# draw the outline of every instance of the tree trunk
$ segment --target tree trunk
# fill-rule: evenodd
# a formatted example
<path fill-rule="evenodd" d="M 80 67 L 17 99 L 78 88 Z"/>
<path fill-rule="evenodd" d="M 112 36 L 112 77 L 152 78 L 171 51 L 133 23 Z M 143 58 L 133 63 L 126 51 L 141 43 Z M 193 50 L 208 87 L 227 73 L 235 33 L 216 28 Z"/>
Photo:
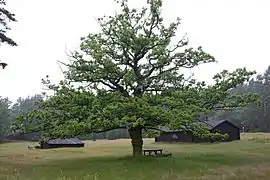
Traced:
<path fill-rule="evenodd" d="M 141 156 L 142 154 L 142 147 L 143 143 L 142 134 L 142 128 L 140 127 L 133 127 L 135 128 L 130 128 L 129 131 L 130 136 L 131 140 L 131 142 L 133 149 L 133 156 Z"/>

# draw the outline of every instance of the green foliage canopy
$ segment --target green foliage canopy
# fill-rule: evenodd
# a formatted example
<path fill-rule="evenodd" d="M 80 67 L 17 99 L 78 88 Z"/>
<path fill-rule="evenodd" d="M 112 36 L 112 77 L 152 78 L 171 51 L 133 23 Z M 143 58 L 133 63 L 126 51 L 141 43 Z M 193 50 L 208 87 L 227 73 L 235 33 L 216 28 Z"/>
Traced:
<path fill-rule="evenodd" d="M 203 82 L 198 82 L 194 79 L 185 76 L 182 69 L 191 69 L 205 63 L 215 62 L 214 57 L 204 51 L 202 47 L 194 48 L 189 47 L 187 38 L 185 36 L 173 44 L 172 42 L 181 23 L 180 18 L 166 26 L 161 15 L 162 0 L 147 0 L 147 6 L 139 10 L 129 8 L 127 0 L 119 2 L 122 10 L 113 16 L 106 16 L 96 19 L 101 28 L 101 33 L 94 33 L 82 38 L 80 50 L 71 54 L 70 64 L 65 64 L 69 69 L 64 72 L 65 80 L 58 85 L 52 85 L 48 79 L 42 82 L 56 93 L 41 103 L 43 109 L 30 112 L 27 116 L 20 116 L 17 124 L 21 124 L 30 119 L 40 119 L 40 123 L 34 129 L 42 131 L 47 138 L 74 136 L 83 133 L 113 128 L 128 128 L 132 139 L 133 150 L 140 154 L 142 143 L 141 131 L 145 128 L 155 128 L 161 126 L 166 126 L 175 129 L 185 126 L 195 132 L 198 127 L 193 128 L 192 123 L 200 113 L 215 109 L 226 108 L 232 108 L 245 105 L 256 100 L 256 96 L 248 94 L 239 96 L 232 95 L 227 91 L 246 81 L 255 73 L 244 68 L 229 72 L 225 70 L 214 76 L 215 84 L 207 85 Z M 82 86 L 82 84 L 86 84 L 87 88 Z M 81 85 L 79 88 L 74 83 Z"/>

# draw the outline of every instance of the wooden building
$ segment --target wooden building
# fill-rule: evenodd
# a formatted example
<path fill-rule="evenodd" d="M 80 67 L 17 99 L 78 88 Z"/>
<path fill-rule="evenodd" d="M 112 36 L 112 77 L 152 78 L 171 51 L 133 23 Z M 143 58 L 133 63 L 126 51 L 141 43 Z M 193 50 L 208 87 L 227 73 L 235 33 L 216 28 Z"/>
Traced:
<path fill-rule="evenodd" d="M 44 142 L 40 144 L 41 148 L 42 149 L 57 148 L 70 147 L 68 148 L 73 147 L 84 147 L 84 143 L 80 140 L 77 138 L 72 138 L 68 139 L 54 139 Z"/>
<path fill-rule="evenodd" d="M 226 139 L 222 141 L 227 142 L 228 142 L 236 140 L 240 140 L 240 131 L 239 127 L 238 127 L 229 121 L 225 120 L 220 121 L 212 120 L 211 121 L 197 122 L 199 123 L 206 126 L 209 130 L 209 131 L 213 133 L 218 131 L 219 133 L 223 134 L 227 134 L 230 136 Z M 201 142 L 213 142 L 213 140 L 209 138 L 203 138 L 197 137 L 189 133 L 185 132 L 182 130 L 169 130 L 167 129 L 162 132 L 160 136 L 155 138 L 155 142 L 192 142 L 196 143 Z"/>
<path fill-rule="evenodd" d="M 35 142 L 39 141 L 40 137 L 41 139 L 41 134 L 36 132 L 32 132 L 34 133 L 17 133 L 4 137 L 5 140 L 10 141 L 30 141 Z"/>

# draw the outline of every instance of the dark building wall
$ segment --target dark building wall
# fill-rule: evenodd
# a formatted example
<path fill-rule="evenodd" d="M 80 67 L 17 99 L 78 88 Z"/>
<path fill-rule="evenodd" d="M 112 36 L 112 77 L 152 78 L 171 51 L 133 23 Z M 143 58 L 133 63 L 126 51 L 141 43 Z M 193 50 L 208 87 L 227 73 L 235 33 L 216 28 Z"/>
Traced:
<path fill-rule="evenodd" d="M 183 132 L 162 132 L 160 136 L 155 138 L 155 142 L 192 142 L 192 136 L 189 135 Z"/>
<path fill-rule="evenodd" d="M 155 138 L 155 142 L 193 142 L 197 143 L 208 142 L 215 142 L 209 138 L 201 138 L 193 136 L 190 134 L 189 134 L 182 132 L 162 132 L 160 136 Z M 219 131 L 219 133 L 226 134 L 230 135 L 229 136 L 229 138 L 223 141 L 227 142 L 236 140 L 240 140 L 240 129 L 231 123 L 227 121 L 225 121 L 223 122 L 211 130 L 211 132 L 214 132 Z M 178 138 L 177 139 L 173 138 L 175 137 L 175 134 Z"/>
<path fill-rule="evenodd" d="M 5 139 L 8 140 L 23 141 L 31 141 L 35 142 L 39 140 L 41 136 L 39 133 L 28 133 L 26 134 L 17 134 L 6 136 Z"/>
<path fill-rule="evenodd" d="M 224 122 L 215 127 L 212 131 L 213 132 L 218 131 L 223 134 L 228 134 L 229 136 L 229 138 L 223 141 L 227 141 L 227 142 L 236 140 L 240 140 L 240 129 L 235 126 L 229 122 L 227 121 Z"/>
<path fill-rule="evenodd" d="M 50 147 L 48 143 L 44 142 L 40 143 L 41 150 L 42 149 L 49 149 Z"/>

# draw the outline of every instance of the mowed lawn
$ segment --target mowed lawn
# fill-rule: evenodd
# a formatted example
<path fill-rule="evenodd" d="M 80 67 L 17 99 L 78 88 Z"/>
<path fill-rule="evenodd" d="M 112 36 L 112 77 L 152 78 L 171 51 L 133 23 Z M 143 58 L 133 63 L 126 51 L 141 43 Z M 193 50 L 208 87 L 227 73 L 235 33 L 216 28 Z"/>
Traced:
<path fill-rule="evenodd" d="M 130 140 L 110 140 L 86 141 L 86 148 L 68 148 L 45 150 L 28 150 L 27 146 L 33 144 L 28 142 L 21 142 L 0 144 L 0 179 L 41 180 L 68 180 L 78 180 L 82 179 L 89 180 L 157 180 L 175 180 L 194 179 L 217 180 L 221 179 L 232 180 L 269 180 L 270 176 L 270 134 L 256 133 L 258 134 L 242 134 L 242 140 L 237 142 L 225 143 L 203 144 L 186 144 L 182 143 L 176 144 L 155 144 L 152 139 L 144 139 L 145 148 L 162 148 L 173 153 L 173 158 L 153 157 L 144 157 L 137 159 L 131 157 L 131 149 Z"/>

